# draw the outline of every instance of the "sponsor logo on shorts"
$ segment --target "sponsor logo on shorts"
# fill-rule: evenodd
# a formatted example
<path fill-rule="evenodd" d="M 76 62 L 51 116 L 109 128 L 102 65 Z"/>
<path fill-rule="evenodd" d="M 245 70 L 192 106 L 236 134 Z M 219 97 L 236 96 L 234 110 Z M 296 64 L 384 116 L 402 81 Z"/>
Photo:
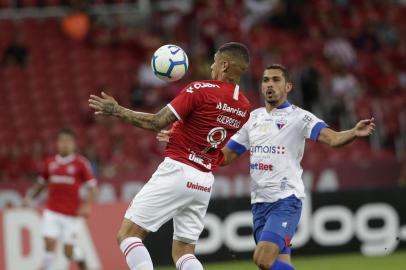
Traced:
<path fill-rule="evenodd" d="M 262 162 L 259 163 L 252 163 L 250 164 L 250 168 L 253 170 L 272 171 L 273 169 L 273 165 L 271 164 L 260 163 Z"/>
<path fill-rule="evenodd" d="M 200 185 L 196 183 L 191 183 L 193 182 L 188 181 L 186 187 L 192 189 L 201 191 L 210 193 L 211 191 L 211 186 L 209 187 Z"/>

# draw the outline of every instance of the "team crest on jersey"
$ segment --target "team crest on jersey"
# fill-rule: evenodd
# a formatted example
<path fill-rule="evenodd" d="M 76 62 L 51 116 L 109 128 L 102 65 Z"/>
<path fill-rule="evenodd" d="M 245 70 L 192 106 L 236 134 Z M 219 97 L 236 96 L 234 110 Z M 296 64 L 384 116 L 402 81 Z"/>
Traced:
<path fill-rule="evenodd" d="M 285 120 L 277 120 L 276 123 L 276 125 L 279 130 L 281 129 L 286 125 L 287 121 Z"/>
<path fill-rule="evenodd" d="M 67 170 L 67 173 L 72 175 L 73 174 L 74 174 L 76 170 L 74 166 L 73 165 L 69 165 L 66 170 Z"/>

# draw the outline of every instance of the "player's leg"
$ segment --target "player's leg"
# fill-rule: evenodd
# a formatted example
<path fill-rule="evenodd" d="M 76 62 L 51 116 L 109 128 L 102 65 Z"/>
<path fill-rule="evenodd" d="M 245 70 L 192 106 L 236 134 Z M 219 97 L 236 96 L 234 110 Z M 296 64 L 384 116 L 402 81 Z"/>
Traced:
<path fill-rule="evenodd" d="M 149 232 L 140 226 L 128 219 L 124 218 L 118 233 L 117 238 L 120 248 L 124 255 L 127 263 L 131 270 L 153 270 L 153 264 L 149 253 L 146 247 L 144 246 L 143 241 Z"/>
<path fill-rule="evenodd" d="M 300 218 L 301 210 L 301 201 L 295 197 L 293 196 L 278 201 L 274 203 L 268 204 L 264 207 L 269 207 L 269 214 L 267 215 L 267 219 L 254 253 L 254 261 L 257 266 L 264 270 L 290 270 L 294 269 L 290 264 L 290 240 L 293 236 Z"/>
<path fill-rule="evenodd" d="M 56 251 L 57 240 L 60 235 L 60 231 L 58 223 L 58 219 L 55 213 L 48 210 L 44 210 L 42 224 L 43 227 L 42 230 L 45 246 L 45 251 L 43 259 L 43 270 L 54 270 L 54 266 L 56 257 L 55 251 Z"/>
<path fill-rule="evenodd" d="M 191 169 L 185 168 L 185 179 L 206 188 L 205 190 L 192 190 L 186 187 L 185 194 L 187 196 L 192 196 L 190 202 L 186 205 L 173 217 L 174 231 L 174 236 L 172 248 L 172 258 L 178 270 L 203 270 L 203 267 L 201 263 L 194 254 L 195 248 L 195 244 L 204 228 L 204 217 L 207 211 L 208 206 L 211 194 L 211 189 L 214 179 L 211 173 L 205 173 Z M 187 180 L 185 184 L 187 185 Z"/>
<path fill-rule="evenodd" d="M 64 247 L 64 254 L 67 259 L 71 261 L 74 261 L 78 266 L 80 270 L 87 270 L 87 267 L 85 259 L 81 250 L 77 245 L 67 244 L 65 244 Z"/>
<path fill-rule="evenodd" d="M 131 269 L 144 270 L 149 270 L 154 268 L 148 251 L 142 242 L 148 233 L 157 231 L 161 226 L 173 217 L 176 213 L 185 203 L 187 199 L 182 193 L 184 189 L 183 185 L 179 183 L 179 179 L 183 179 L 183 170 L 177 162 L 169 161 L 166 159 L 161 164 L 148 182 L 135 197 L 127 210 L 117 237 L 120 247 L 126 258 L 127 263 Z"/>
<path fill-rule="evenodd" d="M 45 249 L 45 253 L 43 259 L 43 266 L 44 270 L 54 270 L 54 266 L 56 254 L 55 253 L 57 241 L 56 239 L 47 237 L 44 237 Z"/>
<path fill-rule="evenodd" d="M 60 215 L 60 223 L 62 231 L 62 235 L 61 239 L 64 245 L 63 251 L 65 256 L 68 260 L 73 261 L 78 265 L 80 270 L 86 270 L 87 268 L 84 254 L 81 248 L 78 243 L 78 237 L 81 221 L 82 223 L 83 218 L 79 217 L 63 215 Z"/>
<path fill-rule="evenodd" d="M 290 254 L 279 254 L 278 259 L 285 262 L 289 264 L 293 264 L 291 262 L 291 258 Z"/>

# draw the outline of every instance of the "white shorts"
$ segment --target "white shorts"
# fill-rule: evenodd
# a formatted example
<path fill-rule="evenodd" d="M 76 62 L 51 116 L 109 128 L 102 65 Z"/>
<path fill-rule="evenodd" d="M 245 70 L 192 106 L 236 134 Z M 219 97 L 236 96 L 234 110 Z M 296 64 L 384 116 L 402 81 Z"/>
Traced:
<path fill-rule="evenodd" d="M 70 245 L 74 245 L 76 241 L 79 228 L 80 224 L 80 217 L 66 215 L 46 209 L 45 208 L 43 215 L 43 236 L 49 238 L 55 239 L 65 244 Z"/>
<path fill-rule="evenodd" d="M 190 166 L 166 157 L 151 178 L 134 198 L 127 210 L 125 214 L 125 218 L 130 220 L 144 229 L 148 231 L 156 232 L 164 223 L 173 218 L 174 232 L 174 239 L 189 243 L 195 242 L 199 237 L 204 227 L 204 219 L 209 203 L 214 178 L 211 172 L 202 172 Z"/>

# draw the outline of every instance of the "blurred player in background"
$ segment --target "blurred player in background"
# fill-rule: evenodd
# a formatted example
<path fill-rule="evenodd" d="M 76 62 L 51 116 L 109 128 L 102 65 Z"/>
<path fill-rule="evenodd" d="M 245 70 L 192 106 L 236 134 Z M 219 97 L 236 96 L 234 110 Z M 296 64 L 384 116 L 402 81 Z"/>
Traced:
<path fill-rule="evenodd" d="M 251 198 L 254 228 L 253 229 L 254 238 L 257 244 L 254 255 L 254 263 L 263 270 L 292 270 L 290 254 L 290 243 L 300 219 L 302 204 L 305 194 L 300 163 L 302 158 L 306 139 L 322 142 L 334 147 L 339 147 L 349 143 L 358 137 L 367 137 L 373 132 L 375 126 L 373 118 L 359 121 L 353 129 L 340 132 L 336 132 L 329 128 L 325 123 L 310 112 L 290 104 L 287 100 L 287 95 L 292 89 L 292 84 L 289 79 L 289 74 L 285 67 L 275 64 L 265 69 L 261 86 L 261 90 L 265 100 L 265 106 L 251 112 L 249 121 L 231 138 L 223 149 L 224 159 L 222 166 L 228 165 L 245 151 L 250 150 L 250 172 L 252 180 L 252 189 Z M 161 141 L 167 141 L 172 132 L 162 131 L 156 137 Z"/>
<path fill-rule="evenodd" d="M 97 182 L 92 173 L 89 161 L 81 155 L 75 153 L 76 143 L 75 134 L 71 129 L 64 128 L 59 131 L 57 135 L 57 148 L 58 154 L 47 159 L 43 165 L 41 174 L 38 180 L 34 186 L 26 195 L 23 203 L 27 206 L 31 205 L 31 201 L 35 198 L 47 187 L 48 191 L 47 205 L 43 215 L 43 233 L 46 250 L 43 263 L 44 270 L 51 270 L 55 269 L 54 263 L 56 246 L 58 241 L 64 243 L 64 253 L 67 258 L 76 262 L 81 270 L 87 269 L 83 255 L 78 247 L 75 245 L 81 217 L 87 217 L 90 213 L 91 207 L 96 195 L 96 188 Z M 79 191 L 83 184 L 88 188 L 86 198 L 81 202 Z"/>
<path fill-rule="evenodd" d="M 211 171 L 217 167 L 222 161 L 223 157 L 221 150 L 225 143 L 248 120 L 250 103 L 240 90 L 238 83 L 243 72 L 247 70 L 249 63 L 249 54 L 247 49 L 243 44 L 231 42 L 221 46 L 214 57 L 214 62 L 211 67 L 213 80 L 192 82 L 188 85 L 165 107 L 156 114 L 136 112 L 120 106 L 113 98 L 103 93 L 101 97 L 92 95 L 89 101 L 90 107 L 94 109 L 96 114 L 101 114 L 115 116 L 143 129 L 158 131 L 173 123 L 172 132 L 172 138 L 166 146 L 165 159 L 160 165 L 149 181 L 134 198 L 127 211 L 118 234 L 118 240 L 121 249 L 131 270 L 153 270 L 153 265 L 149 254 L 142 242 L 148 233 L 157 231 L 167 221 L 173 218 L 174 230 L 172 252 L 173 260 L 178 270 L 200 270 L 204 267 L 194 255 L 195 244 L 204 227 L 203 219 L 206 213 L 214 179 Z"/>

